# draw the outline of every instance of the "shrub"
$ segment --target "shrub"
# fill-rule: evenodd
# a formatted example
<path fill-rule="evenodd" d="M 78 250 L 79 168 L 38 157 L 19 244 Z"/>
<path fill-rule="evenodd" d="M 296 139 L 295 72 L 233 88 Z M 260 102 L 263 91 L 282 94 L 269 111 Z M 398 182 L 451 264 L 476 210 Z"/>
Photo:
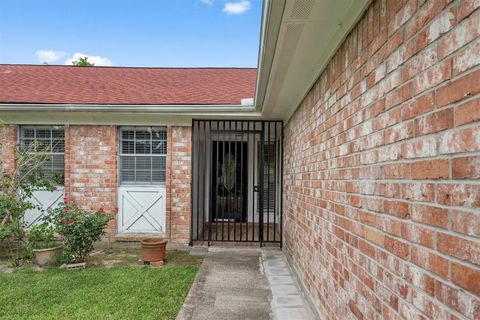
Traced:
<path fill-rule="evenodd" d="M 24 148 L 16 148 L 14 152 L 14 159 L 15 167 L 11 170 L 6 170 L 0 166 L 0 241 L 4 242 L 9 251 L 10 259 L 15 266 L 20 265 L 25 259 L 29 257 L 28 252 L 27 230 L 25 230 L 24 219 L 25 212 L 29 209 L 36 209 L 41 210 L 40 206 L 33 204 L 30 199 L 34 191 L 41 190 L 53 190 L 51 182 L 44 177 L 42 168 L 48 159 L 44 152 L 35 152 L 38 146 L 38 143 L 32 143 Z M 2 130 L 2 126 L 0 122 L 0 131 Z"/>
<path fill-rule="evenodd" d="M 37 225 L 33 225 L 30 229 L 28 233 L 29 247 L 30 250 L 35 249 L 39 249 L 50 248 L 54 246 L 56 241 L 55 236 L 55 226 L 45 222 Z"/>
<path fill-rule="evenodd" d="M 84 262 L 86 258 L 90 255 L 94 248 L 94 243 L 100 240 L 102 235 L 104 235 L 104 228 L 111 219 L 111 215 L 106 213 L 102 210 L 91 212 L 87 212 L 74 203 L 70 203 L 66 198 L 57 208 L 49 212 L 46 219 L 55 226 L 57 231 L 64 239 L 64 259 L 66 263 L 77 263 Z"/>

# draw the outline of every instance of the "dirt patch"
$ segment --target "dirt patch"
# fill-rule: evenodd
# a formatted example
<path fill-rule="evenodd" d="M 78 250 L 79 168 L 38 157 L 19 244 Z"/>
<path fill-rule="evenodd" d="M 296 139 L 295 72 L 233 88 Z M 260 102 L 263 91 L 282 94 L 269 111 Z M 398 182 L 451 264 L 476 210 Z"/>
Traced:
<path fill-rule="evenodd" d="M 103 248 L 105 249 L 96 250 L 87 261 L 88 267 L 111 267 L 128 266 L 143 265 L 143 261 L 141 259 L 141 252 L 140 248 Z M 172 250 L 167 250 L 167 255 L 165 261 L 165 266 L 188 265 L 199 266 L 203 259 L 198 257 L 190 256 L 189 254 L 189 250 L 181 250 L 176 249 Z"/>
<path fill-rule="evenodd" d="M 132 266 L 144 266 L 143 262 L 141 259 L 141 251 L 139 247 L 117 246 L 119 247 L 109 247 L 96 249 L 87 260 L 87 268 L 106 268 Z M 191 256 L 188 249 L 167 249 L 167 255 L 165 261 L 165 266 L 177 266 L 184 265 L 199 266 L 204 258 L 196 256 Z M 10 272 L 16 270 L 7 259 L 0 258 L 0 272 Z M 28 262 L 22 267 L 33 267 L 32 263 Z"/>

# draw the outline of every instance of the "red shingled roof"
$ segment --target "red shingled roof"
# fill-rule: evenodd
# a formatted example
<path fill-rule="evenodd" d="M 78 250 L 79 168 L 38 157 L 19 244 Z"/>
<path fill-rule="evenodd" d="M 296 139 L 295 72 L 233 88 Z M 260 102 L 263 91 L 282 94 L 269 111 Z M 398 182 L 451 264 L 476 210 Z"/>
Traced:
<path fill-rule="evenodd" d="M 0 103 L 57 103 L 80 104 L 169 104 L 203 105 L 240 104 L 242 99 L 254 97 L 256 74 L 256 69 L 248 68 L 140 68 L 118 67 L 85 67 L 63 66 L 29 65 L 0 65 Z"/>

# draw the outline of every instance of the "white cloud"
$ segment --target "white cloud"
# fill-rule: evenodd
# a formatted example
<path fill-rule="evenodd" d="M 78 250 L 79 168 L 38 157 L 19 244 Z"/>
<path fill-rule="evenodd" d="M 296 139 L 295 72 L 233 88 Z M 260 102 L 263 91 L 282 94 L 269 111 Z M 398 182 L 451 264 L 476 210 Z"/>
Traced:
<path fill-rule="evenodd" d="M 67 56 L 67 53 L 59 51 L 49 50 L 37 50 L 35 53 L 40 63 L 52 63 L 57 61 Z"/>
<path fill-rule="evenodd" d="M 211 4 L 212 6 L 215 0 L 199 0 L 203 3 L 211 6 Z"/>
<path fill-rule="evenodd" d="M 78 52 L 75 52 L 72 57 L 66 60 L 64 64 L 67 65 L 72 65 L 72 62 L 77 60 L 82 57 L 87 57 L 89 62 L 93 63 L 96 66 L 111 66 L 112 62 L 109 58 L 105 57 L 97 56 L 93 56 Z"/>
<path fill-rule="evenodd" d="M 250 1 L 246 0 L 241 0 L 238 2 L 230 2 L 226 3 L 222 11 L 230 15 L 232 14 L 236 15 L 240 15 L 244 13 L 250 9 L 251 5 Z"/>

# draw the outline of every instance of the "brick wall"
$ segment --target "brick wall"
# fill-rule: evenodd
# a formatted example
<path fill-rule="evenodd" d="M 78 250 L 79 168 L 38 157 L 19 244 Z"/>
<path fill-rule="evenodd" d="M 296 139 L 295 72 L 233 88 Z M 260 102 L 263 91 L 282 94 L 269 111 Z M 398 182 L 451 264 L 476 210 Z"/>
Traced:
<path fill-rule="evenodd" d="M 170 228 L 170 233 L 172 241 L 176 243 L 188 243 L 190 238 L 190 219 L 191 175 L 191 127 L 171 127 L 171 137 L 169 149 L 169 160 L 171 164 L 170 173 L 170 210 L 171 214 L 170 219 L 171 223 Z"/>
<path fill-rule="evenodd" d="M 2 127 L 0 127 L 0 150 L 1 168 L 7 172 L 10 172 L 14 167 L 15 158 L 14 152 L 17 140 L 17 130 L 15 125 L 5 125 Z"/>
<path fill-rule="evenodd" d="M 65 128 L 65 193 L 68 198 L 88 210 L 97 210 L 102 208 L 107 212 L 115 213 L 115 209 L 117 205 L 116 192 L 117 188 L 116 153 L 117 155 L 116 138 L 117 128 L 114 126 L 103 126 L 73 125 Z M 116 225 L 115 220 L 111 220 L 108 227 L 107 236 L 111 239 L 116 231 Z"/>
<path fill-rule="evenodd" d="M 320 314 L 326 319 L 480 319 L 480 94 L 480 1 L 417 0 L 401 1 L 375 0 L 348 36 L 290 120 L 285 129 L 284 190 L 284 229 L 285 251 L 296 268 Z"/>
<path fill-rule="evenodd" d="M 107 212 L 114 214 L 117 205 L 117 126 L 79 125 L 65 126 L 65 196 L 88 210 L 97 210 L 102 208 Z M 168 153 L 167 157 L 166 202 L 166 217 L 167 237 L 174 243 L 188 243 L 190 235 L 190 208 L 191 152 L 191 127 L 174 127 L 168 126 L 167 131 L 167 145 Z M 17 125 L 6 125 L 1 129 L 0 144 L 1 165 L 8 169 L 12 169 L 14 165 L 14 150 L 17 140 Z M 138 241 L 139 237 L 122 235 L 116 237 L 116 220 L 112 219 L 107 228 L 107 241 Z"/>

